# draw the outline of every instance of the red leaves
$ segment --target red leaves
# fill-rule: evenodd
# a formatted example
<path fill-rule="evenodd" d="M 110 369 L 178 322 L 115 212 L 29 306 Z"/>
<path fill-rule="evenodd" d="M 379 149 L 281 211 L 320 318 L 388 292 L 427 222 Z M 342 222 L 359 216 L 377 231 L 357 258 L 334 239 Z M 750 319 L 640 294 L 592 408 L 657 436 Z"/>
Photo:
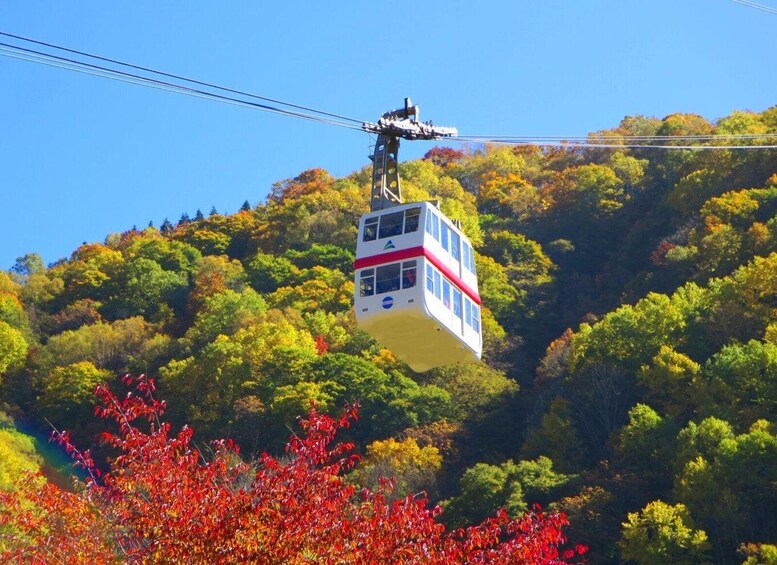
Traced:
<path fill-rule="evenodd" d="M 329 346 L 322 335 L 317 335 L 315 342 L 316 349 L 319 356 L 325 355 L 329 350 Z"/>
<path fill-rule="evenodd" d="M 305 434 L 291 437 L 284 461 L 265 453 L 254 467 L 238 459 L 238 448 L 229 440 L 214 442 L 208 462 L 190 444 L 194 433 L 187 426 L 171 437 L 169 424 L 158 422 L 165 405 L 153 399 L 154 381 L 143 376 L 124 379 L 138 391 L 119 401 L 104 385 L 94 392 L 102 402 L 97 415 L 118 422 L 121 433 L 100 435 L 121 453 L 111 463 L 111 471 L 101 478 L 88 451 L 80 452 L 70 442 L 68 432 L 55 432 L 54 438 L 92 477 L 75 495 L 27 478 L 16 493 L 0 493 L 0 557 L 7 561 L 45 562 L 172 561 L 229 563 L 255 562 L 546 563 L 562 563 L 586 552 L 582 545 L 558 552 L 565 541 L 561 529 L 568 523 L 563 515 L 544 515 L 538 509 L 512 522 L 503 510 L 480 525 L 448 534 L 437 520 L 439 507 L 430 508 L 425 494 L 387 502 L 393 483 L 385 479 L 377 493 L 364 489 L 359 497 L 354 496 L 354 488 L 340 478 L 340 471 L 354 467 L 359 458 L 348 443 L 333 444 L 337 432 L 357 418 L 358 406 L 347 407 L 340 419 L 318 414 L 314 407 L 300 423 Z M 148 422 L 146 433 L 137 426 L 137 420 Z"/>
<path fill-rule="evenodd" d="M 653 266 L 658 267 L 664 267 L 668 264 L 667 257 L 667 253 L 678 246 L 665 240 L 663 240 L 655 249 L 651 254 L 650 261 Z"/>

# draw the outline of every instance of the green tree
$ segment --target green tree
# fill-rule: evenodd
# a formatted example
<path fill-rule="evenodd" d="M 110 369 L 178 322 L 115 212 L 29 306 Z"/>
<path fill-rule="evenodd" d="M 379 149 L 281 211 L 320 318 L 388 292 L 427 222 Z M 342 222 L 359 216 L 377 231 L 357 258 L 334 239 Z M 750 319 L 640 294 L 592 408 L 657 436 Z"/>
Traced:
<path fill-rule="evenodd" d="M 489 234 L 483 247 L 482 251 L 493 258 L 502 265 L 506 265 L 509 278 L 512 284 L 519 289 L 534 287 L 551 282 L 551 273 L 554 268 L 553 262 L 544 254 L 540 245 L 521 234 L 514 234 L 507 231 L 497 231 Z"/>
<path fill-rule="evenodd" d="M 623 524 L 623 532 L 620 545 L 623 558 L 636 563 L 649 565 L 680 564 L 697 564 L 704 561 L 710 547 L 705 530 L 696 529 L 686 506 L 682 504 L 670 505 L 658 500 L 650 503 L 638 513 L 629 513 L 627 522 Z"/>
<path fill-rule="evenodd" d="M 18 294 L 24 303 L 30 305 L 37 307 L 45 308 L 64 292 L 64 280 L 59 276 L 48 271 L 46 272 L 41 272 L 30 275 Z"/>
<path fill-rule="evenodd" d="M 618 178 L 623 182 L 625 194 L 632 196 L 642 190 L 645 173 L 645 168 L 648 163 L 648 159 L 638 159 L 621 151 L 617 151 L 611 156 L 609 165 L 613 170 Z"/>
<path fill-rule="evenodd" d="M 41 272 L 45 270 L 45 265 L 40 255 L 36 253 L 29 253 L 21 257 L 17 258 L 14 265 L 11 269 L 11 271 L 25 278 L 25 279 L 34 274 Z"/>
<path fill-rule="evenodd" d="M 13 425 L 13 420 L 0 410 L 0 490 L 6 491 L 15 489 L 15 483 L 28 472 L 39 472 L 42 460 L 35 447 L 33 438 L 16 430 Z"/>
<path fill-rule="evenodd" d="M 668 345 L 662 345 L 650 364 L 642 366 L 639 374 L 638 381 L 647 391 L 646 397 L 654 405 L 659 407 L 665 412 L 674 418 L 689 419 L 694 409 L 701 401 L 700 380 L 701 366 L 686 355 L 678 352 Z"/>
<path fill-rule="evenodd" d="M 667 418 L 663 418 L 650 407 L 644 404 L 638 404 L 629 411 L 629 423 L 621 430 L 617 450 L 622 462 L 626 467 L 634 470 L 642 481 L 653 482 L 651 490 L 658 491 L 662 486 L 666 488 L 671 487 L 672 461 L 675 445 L 675 438 L 677 431 L 674 422 Z"/>
<path fill-rule="evenodd" d="M 484 364 L 468 364 L 447 366 L 430 371 L 428 382 L 450 393 L 452 406 L 446 418 L 456 421 L 461 421 L 475 418 L 508 402 L 512 399 L 519 389 L 518 385 L 501 371 L 496 370 Z"/>
<path fill-rule="evenodd" d="M 76 425 L 88 420 L 93 410 L 95 398 L 93 394 L 96 385 L 111 380 L 112 374 L 108 371 L 96 367 L 90 361 L 81 361 L 61 367 L 56 367 L 44 377 L 41 395 L 36 402 L 38 410 L 57 427 L 71 426 Z"/>
<path fill-rule="evenodd" d="M 27 355 L 28 349 L 28 345 L 21 332 L 0 319 L 0 376 L 10 369 L 20 366 L 24 361 Z"/>
<path fill-rule="evenodd" d="M 189 244 L 161 236 L 157 231 L 146 231 L 141 238 L 134 239 L 124 252 L 128 259 L 144 258 L 156 262 L 164 270 L 179 273 L 184 272 L 188 274 L 194 270 L 198 259 L 202 256 L 198 250 Z"/>
<path fill-rule="evenodd" d="M 708 199 L 723 194 L 728 187 L 718 171 L 703 169 L 692 172 L 680 180 L 666 198 L 666 203 L 676 210 L 684 214 L 688 214 L 698 211 Z"/>
<path fill-rule="evenodd" d="M 691 423 L 678 435 L 679 448 L 676 463 L 675 496 L 687 506 L 696 518 L 712 536 L 713 546 L 717 560 L 732 560 L 740 544 L 750 539 L 769 539 L 777 525 L 772 509 L 777 502 L 777 435 L 772 424 L 764 420 L 756 421 L 746 433 L 735 435 L 727 422 L 713 418 L 707 418 L 698 425 Z"/>
<path fill-rule="evenodd" d="M 336 313 L 346 311 L 352 308 L 354 288 L 354 284 L 352 278 L 340 272 L 320 266 L 316 266 L 302 274 L 303 280 L 299 284 L 281 287 L 266 297 L 270 306 L 281 309 L 289 307 L 304 312 L 310 312 L 321 309 Z"/>
<path fill-rule="evenodd" d="M 460 479 L 460 494 L 444 503 L 443 508 L 451 514 L 446 517 L 450 524 L 458 526 L 481 521 L 483 514 L 487 515 L 500 508 L 506 508 L 511 515 L 517 515 L 525 511 L 530 503 L 546 504 L 562 493 L 562 489 L 571 482 L 572 476 L 561 474 L 553 470 L 551 460 L 542 456 L 535 460 L 514 462 L 510 459 L 500 465 L 479 463 L 467 469 Z"/>
<path fill-rule="evenodd" d="M 29 321 L 26 313 L 19 299 L 13 294 L 0 291 L 0 321 L 5 322 L 29 335 Z"/>
<path fill-rule="evenodd" d="M 49 370 L 56 366 L 64 366 L 81 361 L 89 361 L 99 368 L 115 371 L 127 370 L 130 360 L 144 357 L 147 345 L 156 334 L 152 326 L 140 317 L 134 317 L 109 323 L 100 322 L 95 324 L 83 326 L 75 330 L 68 330 L 50 338 L 44 349 L 42 370 Z"/>
<path fill-rule="evenodd" d="M 573 349 L 572 366 L 573 370 L 587 364 L 616 364 L 631 373 L 636 373 L 642 364 L 646 364 L 659 352 L 662 345 L 681 341 L 686 322 L 680 299 L 651 292 L 647 297 L 641 300 L 634 306 L 623 306 L 608 314 L 599 322 L 592 326 L 586 323 L 582 324 L 573 339 Z"/>
<path fill-rule="evenodd" d="M 519 313 L 523 311 L 526 291 L 520 291 L 510 284 L 509 276 L 505 267 L 490 257 L 476 254 L 476 261 L 479 283 L 479 290 L 485 305 L 493 312 L 495 318 L 503 323 L 512 319 Z"/>
<path fill-rule="evenodd" d="M 429 423 L 450 411 L 450 395 L 439 388 L 420 386 L 409 378 L 395 370 L 383 371 L 368 360 L 340 353 L 330 353 L 320 357 L 311 365 L 310 376 L 314 382 L 331 382 L 336 404 L 359 402 L 362 406 L 361 417 L 370 424 L 357 432 L 361 440 L 368 441 L 389 436 L 409 427 Z"/>
<path fill-rule="evenodd" d="M 285 252 L 284 257 L 288 259 L 300 269 L 307 269 L 319 266 L 337 270 L 349 275 L 353 272 L 354 254 L 350 251 L 336 245 L 327 244 L 313 243 L 310 248 L 304 251 L 294 250 L 289 250 Z"/>
<path fill-rule="evenodd" d="M 285 257 L 259 252 L 249 260 L 246 269 L 250 285 L 259 292 L 266 293 L 274 292 L 278 288 L 289 284 L 301 274 L 301 270 Z"/>
<path fill-rule="evenodd" d="M 507 498 L 512 496 L 515 503 L 520 507 L 524 506 L 523 495 L 519 485 L 508 485 L 508 473 L 500 466 L 483 463 L 478 463 L 465 471 L 460 480 L 460 494 L 456 497 L 443 503 L 443 515 L 448 523 L 453 527 L 458 527 L 477 522 L 497 509 L 504 506 Z"/>
<path fill-rule="evenodd" d="M 123 275 L 124 279 L 122 291 L 106 309 L 117 318 L 124 318 L 141 315 L 150 320 L 158 320 L 160 314 L 164 314 L 166 305 L 180 312 L 183 308 L 188 288 L 188 278 L 186 273 L 166 270 L 154 260 L 143 257 L 139 257 L 127 262 Z"/>
<path fill-rule="evenodd" d="M 231 335 L 241 328 L 246 327 L 257 320 L 268 309 L 266 301 L 255 291 L 249 287 L 239 292 L 228 289 L 222 292 L 206 298 L 202 307 L 197 313 L 193 324 L 186 334 L 186 339 L 190 341 L 194 346 L 199 347 L 214 340 L 219 334 Z"/>
<path fill-rule="evenodd" d="M 737 422 L 749 425 L 760 418 L 774 417 L 774 400 L 777 396 L 777 345 L 752 340 L 745 344 L 734 344 L 725 347 L 708 361 L 704 368 L 703 390 L 714 405 L 706 407 L 707 411 L 717 412 Z"/>
<path fill-rule="evenodd" d="M 525 457 L 531 457 L 546 456 L 553 462 L 554 466 L 562 471 L 569 472 L 578 467 L 583 457 L 583 444 L 575 427 L 572 408 L 567 400 L 561 397 L 556 397 L 551 401 L 549 409 L 543 416 L 539 426 L 530 430 L 520 453 Z"/>

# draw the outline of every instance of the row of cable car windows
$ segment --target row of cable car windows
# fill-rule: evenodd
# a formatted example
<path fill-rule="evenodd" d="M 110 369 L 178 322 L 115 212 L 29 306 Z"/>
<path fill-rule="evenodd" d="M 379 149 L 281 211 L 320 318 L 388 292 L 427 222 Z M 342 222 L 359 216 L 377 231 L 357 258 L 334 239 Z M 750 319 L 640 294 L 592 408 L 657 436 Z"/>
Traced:
<path fill-rule="evenodd" d="M 421 207 L 417 207 L 397 212 L 392 212 L 365 219 L 363 235 L 363 241 L 372 241 L 418 231 Z"/>
<path fill-rule="evenodd" d="M 446 308 L 451 309 L 456 317 L 461 318 L 463 313 L 465 323 L 478 333 L 480 332 L 480 308 L 467 297 L 463 295 L 461 291 L 435 268 L 431 264 L 426 264 L 426 289 L 444 304 Z"/>
<path fill-rule="evenodd" d="M 431 210 L 429 210 L 426 217 L 425 230 L 429 234 L 437 241 L 438 241 L 445 251 L 450 253 L 451 257 L 457 262 L 462 261 L 465 268 L 475 275 L 475 266 L 473 249 L 466 241 L 462 241 L 458 233 L 453 230 Z M 463 258 L 459 256 L 463 253 Z"/>
<path fill-rule="evenodd" d="M 360 289 L 360 297 L 366 297 L 411 288 L 416 285 L 417 261 L 413 260 L 399 263 L 394 263 L 380 266 L 376 268 L 363 269 L 360 273 L 359 285 Z"/>

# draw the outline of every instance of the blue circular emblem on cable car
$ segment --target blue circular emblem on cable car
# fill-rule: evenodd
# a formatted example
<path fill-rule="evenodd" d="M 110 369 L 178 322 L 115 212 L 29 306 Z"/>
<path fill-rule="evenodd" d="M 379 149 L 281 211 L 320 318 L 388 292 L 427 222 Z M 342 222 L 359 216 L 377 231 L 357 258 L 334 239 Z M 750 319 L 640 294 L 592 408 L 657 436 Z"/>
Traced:
<path fill-rule="evenodd" d="M 393 305 L 393 298 L 390 296 L 388 296 L 382 299 L 382 307 L 385 309 L 390 309 Z"/>

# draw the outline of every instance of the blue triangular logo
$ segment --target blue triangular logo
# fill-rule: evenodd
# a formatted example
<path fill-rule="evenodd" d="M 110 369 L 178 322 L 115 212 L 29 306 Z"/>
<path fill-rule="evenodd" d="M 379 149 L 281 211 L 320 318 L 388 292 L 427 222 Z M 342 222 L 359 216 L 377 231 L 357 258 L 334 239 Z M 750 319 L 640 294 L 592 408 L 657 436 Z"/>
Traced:
<path fill-rule="evenodd" d="M 383 250 L 391 249 L 395 249 L 395 246 L 391 240 L 389 240 L 384 246 Z"/>

